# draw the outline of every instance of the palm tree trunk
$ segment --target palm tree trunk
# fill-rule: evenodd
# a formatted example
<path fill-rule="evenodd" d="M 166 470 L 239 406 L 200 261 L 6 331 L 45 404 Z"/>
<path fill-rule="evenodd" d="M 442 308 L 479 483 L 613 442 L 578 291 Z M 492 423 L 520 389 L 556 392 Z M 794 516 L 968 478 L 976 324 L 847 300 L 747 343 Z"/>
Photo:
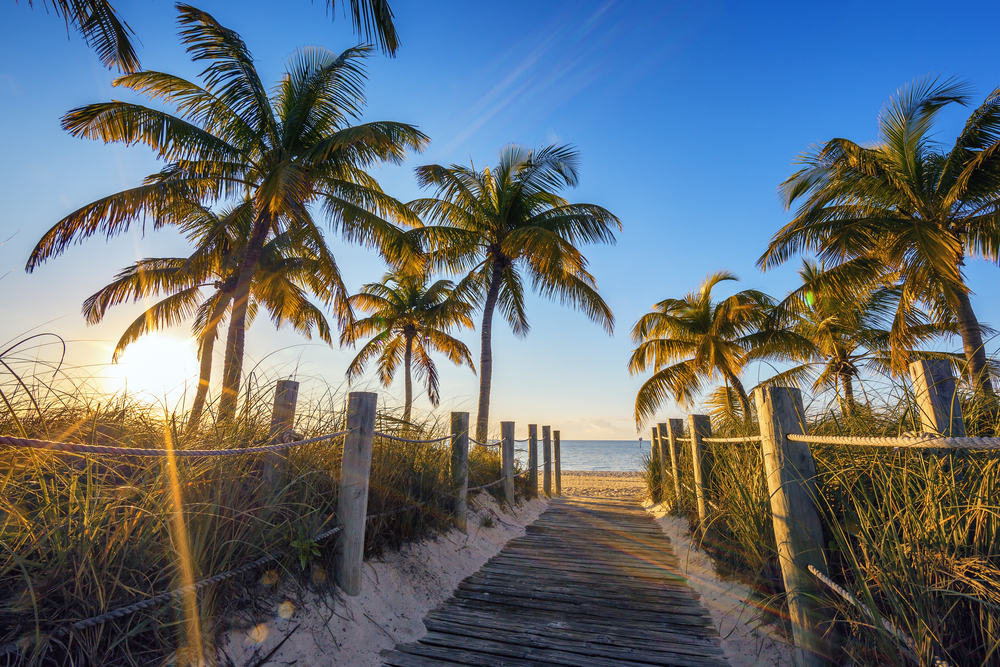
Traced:
<path fill-rule="evenodd" d="M 852 416 L 855 412 L 855 406 L 853 386 L 853 379 L 851 374 L 847 372 L 840 372 L 840 378 L 844 391 L 844 395 L 841 407 L 842 413 L 846 416 Z"/>
<path fill-rule="evenodd" d="M 994 398 L 994 392 L 987 368 L 987 359 L 980 326 L 972 307 L 971 301 L 967 292 L 955 288 L 951 293 L 955 296 L 957 323 L 962 340 L 970 377 L 977 392 L 990 399 Z"/>
<path fill-rule="evenodd" d="M 248 243 L 234 294 L 229 337 L 226 350 L 222 392 L 219 411 L 220 419 L 224 421 L 231 420 L 235 415 L 241 378 L 245 339 L 246 316 L 252 282 L 267 235 L 271 227 L 271 218 L 262 213 L 255 223 L 254 231 Z"/>
<path fill-rule="evenodd" d="M 723 373 L 734 389 L 737 393 L 743 413 L 744 420 L 750 419 L 751 414 L 751 409 L 749 399 L 744 387 L 738 377 L 727 369 L 723 369 Z"/>
<path fill-rule="evenodd" d="M 502 269 L 494 263 L 492 269 L 492 274 L 485 304 L 481 329 L 480 389 L 479 401 L 476 428 L 476 440 L 485 443 L 487 438 L 489 418 L 489 408 L 492 373 L 492 352 L 491 345 L 492 321 L 500 287 L 502 275 Z"/>
<path fill-rule="evenodd" d="M 405 400 L 403 417 L 403 421 L 408 424 L 410 422 L 412 402 L 412 382 L 411 373 L 412 351 L 412 345 L 413 337 L 407 334 L 406 338 L 404 358 L 405 376 L 404 380 L 405 392 Z"/>
<path fill-rule="evenodd" d="M 199 384 L 188 420 L 186 430 L 188 435 L 198 428 L 205 405 L 210 384 L 214 349 L 214 344 L 218 336 L 218 326 L 231 299 L 232 289 L 223 292 L 211 313 L 206 329 L 203 334 L 200 355 L 200 371 Z"/>

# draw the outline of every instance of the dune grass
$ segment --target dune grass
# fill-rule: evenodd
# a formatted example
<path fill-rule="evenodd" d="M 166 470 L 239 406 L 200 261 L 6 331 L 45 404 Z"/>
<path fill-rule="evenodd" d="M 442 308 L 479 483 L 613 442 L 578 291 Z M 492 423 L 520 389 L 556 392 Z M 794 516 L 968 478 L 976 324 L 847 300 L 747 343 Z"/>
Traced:
<path fill-rule="evenodd" d="M 266 483 L 261 455 L 242 455 L 213 458 L 146 459 L 70 454 L 0 446 L 0 646 L 17 642 L 18 650 L 0 656 L 0 665 L 159 665 L 214 664 L 214 643 L 237 609 L 272 613 L 267 596 L 281 582 L 319 590 L 331 587 L 335 538 L 316 543 L 311 537 L 334 525 L 343 441 L 339 439 L 292 448 L 284 483 L 276 488 Z M 100 445 L 151 448 L 237 449 L 266 441 L 272 396 L 267 390 L 252 393 L 234 423 L 224 424 L 208 419 L 189 434 L 182 417 L 123 394 L 108 396 L 95 391 L 87 379 L 65 373 L 57 382 L 42 374 L 9 376 L 1 385 L 0 434 Z M 450 443 L 411 444 L 375 437 L 368 508 L 369 516 L 419 503 L 418 507 L 373 520 L 367 525 L 366 557 L 450 527 Z M 273 562 L 178 600 L 72 633 L 61 632 L 67 625 L 249 563 L 272 552 L 281 555 Z M 344 397 L 331 391 L 314 402 L 300 400 L 295 429 L 306 438 L 342 430 Z M 375 430 L 412 439 L 441 437 L 449 431 L 443 420 L 403 425 L 394 412 L 379 411 Z M 470 452 L 470 487 L 492 481 L 500 475 L 499 453 L 474 446 Z"/>
<path fill-rule="evenodd" d="M 810 445 L 816 465 L 820 507 L 831 577 L 858 597 L 880 618 L 875 622 L 828 590 L 824 594 L 831 624 L 844 653 L 842 663 L 862 665 L 932 665 L 935 656 L 959 667 L 995 665 L 1000 661 L 1000 453 L 995 451 L 910 451 L 888 448 L 823 446 Z M 781 625 L 785 616 L 783 589 L 760 450 L 757 444 L 707 444 L 709 516 L 699 535 L 721 574 L 736 575 L 752 584 L 762 614 Z M 919 419 L 906 388 L 898 385 L 885 394 L 889 399 L 873 407 L 861 405 L 848 417 L 832 409 L 807 408 L 810 434 L 895 436 L 919 429 Z M 682 503 L 673 510 L 689 518 L 693 530 L 697 528 L 689 445 L 681 444 Z M 961 397 L 969 435 L 996 433 L 990 410 L 965 395 Z M 883 617 L 910 636 L 918 647 L 914 653 L 881 627 Z M 756 435 L 756 424 L 717 431 L 716 436 Z M 663 471 L 669 490 L 666 500 L 673 501 L 671 470 Z M 653 462 L 647 463 L 647 480 L 654 478 Z"/>

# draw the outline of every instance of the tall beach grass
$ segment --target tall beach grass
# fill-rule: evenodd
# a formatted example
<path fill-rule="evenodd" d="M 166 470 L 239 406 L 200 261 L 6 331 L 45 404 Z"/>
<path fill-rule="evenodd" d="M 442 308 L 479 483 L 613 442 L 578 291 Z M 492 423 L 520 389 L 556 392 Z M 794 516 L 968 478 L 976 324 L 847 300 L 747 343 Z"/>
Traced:
<path fill-rule="evenodd" d="M 1000 665 L 1000 451 L 920 451 L 878 447 L 812 445 L 830 577 L 853 593 L 878 617 L 872 619 L 825 588 L 829 624 L 843 652 L 842 664 L 871 665 L 933 665 L 935 657 L 961 667 Z M 690 446 L 681 444 L 682 502 L 672 510 L 687 517 L 721 573 L 742 578 L 752 585 L 762 614 L 782 626 L 785 618 L 784 595 L 759 444 L 707 444 L 709 516 L 700 528 L 694 504 Z M 809 433 L 826 435 L 893 436 L 920 430 L 918 413 L 906 386 L 884 388 L 880 404 L 859 406 L 849 416 L 815 403 L 807 409 Z M 961 399 L 969 435 L 996 433 L 990 410 L 964 393 Z M 756 423 L 741 427 L 719 419 L 716 436 L 756 435 Z M 884 618 L 915 640 L 914 652 L 881 626 Z M 670 467 L 662 473 L 669 489 L 665 501 L 674 501 Z M 653 462 L 649 462 L 647 478 L 653 479 Z"/>
<path fill-rule="evenodd" d="M 244 455 L 210 458 L 147 459 L 62 453 L 0 446 L 0 645 L 16 644 L 18 649 L 0 656 L 0 665 L 212 665 L 217 659 L 213 645 L 237 609 L 267 609 L 267 598 L 279 582 L 331 592 L 335 538 L 316 543 L 311 537 L 334 525 L 343 439 L 290 449 L 286 479 L 277 489 L 264 481 L 262 456 Z M 32 368 L 32 372 L 1 375 L 0 434 L 100 445 L 161 449 L 238 449 L 266 441 L 273 395 L 262 380 L 252 387 L 235 423 L 224 424 L 207 417 L 198 429 L 186 430 L 183 417 L 125 394 L 104 395 L 83 374 Z M 418 505 L 368 522 L 365 549 L 367 557 L 448 528 L 451 516 L 450 443 L 415 444 L 375 438 L 368 509 L 369 516 Z M 81 631 L 61 632 L 67 625 L 252 562 L 270 553 L 281 553 L 275 562 L 199 591 L 198 595 L 128 615 Z M 300 402 L 295 430 L 307 438 L 343 429 L 345 396 L 330 390 L 313 401 Z M 447 435 L 447 424 L 432 418 L 422 424 L 402 424 L 394 411 L 379 410 L 376 430 L 417 440 Z M 496 480 L 500 471 L 499 453 L 474 446 L 470 452 L 470 487 Z"/>

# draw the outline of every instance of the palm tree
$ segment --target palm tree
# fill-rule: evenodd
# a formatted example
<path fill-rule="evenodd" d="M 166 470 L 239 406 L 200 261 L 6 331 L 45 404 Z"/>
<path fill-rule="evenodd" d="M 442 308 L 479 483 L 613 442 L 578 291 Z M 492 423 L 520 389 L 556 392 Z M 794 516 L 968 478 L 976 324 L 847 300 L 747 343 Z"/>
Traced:
<path fill-rule="evenodd" d="M 845 293 L 837 289 L 843 265 L 829 273 L 815 261 L 805 259 L 799 273 L 803 283 L 772 310 L 770 326 L 787 328 L 808 339 L 815 345 L 815 355 L 800 366 L 785 371 L 784 376 L 797 378 L 813 375 L 813 390 L 832 389 L 840 399 L 843 414 L 851 414 L 855 411 L 854 380 L 859 377 L 862 368 L 882 374 L 904 374 L 910 360 L 915 357 L 943 356 L 913 349 L 913 345 L 927 342 L 944 333 L 955 333 L 954 321 L 936 322 L 920 309 L 911 309 L 907 327 L 909 348 L 894 351 L 891 330 L 893 315 L 898 309 L 902 291 L 893 285 L 879 285 L 873 282 L 863 289 L 856 288 Z"/>
<path fill-rule="evenodd" d="M 412 210 L 439 225 L 413 231 L 429 249 L 435 266 L 464 276 L 455 289 L 463 300 L 482 303 L 480 390 L 475 438 L 486 441 L 493 365 L 491 344 L 493 315 L 497 306 L 518 338 L 527 335 L 529 327 L 524 307 L 524 279 L 528 277 L 535 292 L 579 309 L 611 333 L 614 321 L 612 312 L 597 292 L 595 280 L 586 270 L 587 260 L 576 246 L 580 243 L 615 242 L 613 230 L 622 228 L 618 219 L 604 208 L 590 204 L 571 204 L 554 192 L 563 186 L 576 186 L 578 153 L 570 147 L 551 145 L 536 151 L 514 145 L 501 149 L 497 168 L 478 171 L 473 167 L 428 165 L 416 169 L 419 185 L 435 188 L 437 197 L 409 202 Z"/>
<path fill-rule="evenodd" d="M 797 252 L 814 249 L 828 266 L 853 265 L 857 270 L 843 273 L 842 288 L 864 290 L 871 281 L 897 283 L 902 293 L 891 330 L 898 350 L 906 347 L 907 323 L 915 307 L 922 303 L 939 322 L 953 314 L 961 336 L 969 373 L 977 390 L 993 396 L 981 328 L 970 300 L 963 272 L 966 257 L 979 257 L 995 263 L 1000 262 L 1000 88 L 993 92 L 971 115 L 951 150 L 945 151 L 931 140 L 931 129 L 941 109 L 950 103 L 968 104 L 967 85 L 951 80 L 923 79 L 903 88 L 889 103 L 879 120 L 880 134 L 877 144 L 866 148 L 846 139 L 834 139 L 799 156 L 798 163 L 804 166 L 780 186 L 786 208 L 804 198 L 793 220 L 776 234 L 758 264 L 765 270 L 782 263 Z"/>
<path fill-rule="evenodd" d="M 150 331 L 168 327 L 194 316 L 193 332 L 199 343 L 200 374 L 198 387 L 188 419 L 188 431 L 197 428 L 205 405 L 210 383 L 214 348 L 220 326 L 232 304 L 253 210 L 248 201 L 219 215 L 191 204 L 192 217 L 184 226 L 189 239 L 196 244 L 196 251 L 188 258 L 154 258 L 140 260 L 118 273 L 113 281 L 88 298 L 82 310 L 88 324 L 98 324 L 111 307 L 129 301 L 135 302 L 167 295 L 144 311 L 123 333 L 113 352 L 112 363 L 116 363 L 129 345 Z M 315 239 L 298 238 L 288 231 L 267 242 L 262 250 L 251 290 L 248 324 L 261 305 L 269 312 L 275 325 L 280 327 L 287 323 L 307 338 L 311 338 L 314 328 L 321 339 L 332 345 L 330 327 L 321 311 L 307 299 L 307 292 L 311 292 L 328 304 L 333 296 L 325 277 L 331 270 L 312 246 Z M 214 290 L 206 297 L 203 290 L 206 286 Z"/>
<path fill-rule="evenodd" d="M 385 218 L 408 224 L 420 224 L 407 208 L 386 194 L 364 169 L 383 161 L 401 163 L 408 149 L 422 150 L 428 138 L 412 126 L 393 122 L 371 122 L 352 126 L 364 104 L 364 59 L 371 50 L 361 46 L 337 55 L 316 46 L 300 50 L 290 58 L 285 76 L 269 97 L 257 73 L 250 54 L 238 34 L 220 25 L 211 15 L 186 5 L 179 5 L 182 41 L 197 61 L 209 61 L 202 75 L 204 87 L 176 76 L 157 72 L 142 72 L 118 78 L 115 83 L 176 106 L 179 116 L 123 101 L 94 104 L 70 111 L 62 121 L 70 134 L 112 142 L 146 143 L 167 163 L 161 171 L 146 178 L 142 185 L 101 199 L 66 216 L 44 235 L 26 263 L 28 272 L 72 243 L 99 232 L 109 236 L 120 233 L 139 220 L 152 217 L 155 227 L 174 223 L 172 208 L 177 201 L 217 202 L 237 197 L 253 202 L 253 221 L 233 297 L 231 319 L 235 336 L 227 349 L 220 413 L 224 419 L 234 415 L 242 370 L 245 324 L 253 275 L 267 237 L 288 228 L 307 228 L 312 236 L 321 236 L 306 208 L 315 202 L 321 205 L 335 230 L 340 230 L 346 239 L 377 248 L 396 266 L 416 261 L 416 252 L 407 236 Z M 352 319 L 345 286 L 335 270 L 332 285 L 334 311 L 342 332 Z M 338 265 L 325 250 L 323 259 L 331 268 Z"/>
<path fill-rule="evenodd" d="M 390 385 L 401 361 L 405 372 L 405 397 L 403 421 L 410 422 L 412 403 L 412 366 L 415 360 L 418 377 L 424 378 L 430 404 L 437 406 L 440 399 L 438 373 L 429 353 L 440 352 L 457 365 L 466 364 L 476 372 L 470 353 L 465 344 L 449 335 L 448 331 L 455 326 L 474 328 L 474 323 L 469 316 L 472 307 L 456 298 L 450 280 L 439 280 L 428 287 L 426 275 L 398 272 L 386 274 L 381 282 L 364 285 L 359 293 L 350 297 L 351 305 L 372 315 L 354 322 L 351 339 L 372 336 L 351 363 L 346 374 L 349 381 L 359 377 L 371 359 L 377 358 L 380 379 L 385 388 Z"/>
<path fill-rule="evenodd" d="M 71 23 L 80 33 L 87 44 L 95 49 L 103 65 L 110 69 L 116 67 L 124 73 L 134 73 L 140 70 L 140 63 L 129 36 L 136 34 L 120 16 L 108 0 L 51 0 L 53 13 L 64 18 L 68 28 Z M 351 0 L 351 15 L 355 33 L 364 34 L 366 40 L 371 41 L 373 37 L 386 55 L 394 56 L 398 47 L 398 39 L 392 19 L 393 13 L 386 0 Z M 327 0 L 327 7 L 335 16 L 336 0 Z M 50 0 L 41 0 L 44 7 L 48 8 Z M 29 7 L 33 7 L 35 0 L 28 0 Z"/>
<path fill-rule="evenodd" d="M 720 271 L 709 275 L 697 291 L 690 292 L 680 299 L 667 299 L 658 303 L 634 325 L 631 336 L 636 345 L 629 362 L 630 374 L 635 375 L 653 369 L 653 374 L 641 387 L 636 397 L 635 416 L 639 428 L 651 418 L 669 395 L 682 405 L 691 405 L 706 383 L 721 375 L 725 382 L 736 394 L 742 415 L 750 416 L 751 409 L 747 393 L 739 377 L 750 361 L 767 358 L 788 360 L 807 355 L 813 350 L 810 342 L 789 331 L 767 329 L 768 315 L 774 304 L 770 297 L 756 290 L 744 290 L 721 301 L 713 302 L 712 291 L 719 282 L 739 280 L 729 271 Z"/>

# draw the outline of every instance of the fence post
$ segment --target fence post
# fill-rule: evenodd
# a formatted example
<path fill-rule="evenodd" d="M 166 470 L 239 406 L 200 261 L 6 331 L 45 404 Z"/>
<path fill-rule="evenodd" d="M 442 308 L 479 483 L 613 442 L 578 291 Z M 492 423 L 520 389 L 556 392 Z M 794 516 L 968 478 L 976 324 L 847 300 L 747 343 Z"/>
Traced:
<path fill-rule="evenodd" d="M 501 422 L 501 449 L 503 486 L 505 493 L 505 497 L 508 505 L 513 506 L 514 502 L 514 438 L 515 422 Z"/>
<path fill-rule="evenodd" d="M 676 507 L 680 509 L 682 502 L 682 498 L 680 481 L 679 476 L 679 456 L 677 446 L 677 439 L 683 436 L 683 432 L 684 428 L 683 419 L 669 419 L 666 423 L 666 430 L 667 444 L 669 449 L 676 501 Z M 663 431 L 661 431 L 661 439 L 663 436 Z M 665 425 L 661 424 L 661 428 Z"/>
<path fill-rule="evenodd" d="M 276 444 L 284 442 L 285 434 L 291 434 L 293 428 L 299 385 L 298 381 L 288 380 L 279 380 L 276 384 L 269 434 L 269 444 Z M 287 464 L 287 450 L 277 452 L 267 452 L 263 458 L 263 470 L 265 481 L 272 491 L 276 491 L 283 482 Z"/>
<path fill-rule="evenodd" d="M 349 596 L 358 596 L 361 591 L 363 557 L 369 484 L 376 410 L 377 394 L 366 392 L 350 392 L 345 426 L 349 431 L 345 438 L 337 513 L 337 522 L 342 528 L 336 560 L 336 574 L 339 587 Z"/>
<path fill-rule="evenodd" d="M 923 430 L 953 437 L 961 437 L 966 435 L 961 406 L 956 396 L 956 383 L 950 362 L 943 360 L 920 360 L 912 362 L 909 366 L 909 371 L 912 382 L 917 407 L 919 411 Z"/>
<path fill-rule="evenodd" d="M 650 457 L 652 472 L 653 486 L 651 499 L 654 503 L 662 501 L 663 469 L 663 450 L 658 433 L 658 429 L 655 425 L 651 430 L 651 444 Z"/>
<path fill-rule="evenodd" d="M 705 485 L 707 481 L 705 472 L 704 449 L 702 438 L 711 436 L 711 423 L 709 417 L 705 415 L 689 415 L 689 421 L 694 482 L 699 520 L 703 531 L 707 517 Z"/>
<path fill-rule="evenodd" d="M 529 437 L 529 443 L 528 462 L 529 468 L 528 475 L 530 491 L 530 497 L 535 498 L 538 496 L 537 450 L 538 445 L 537 428 L 537 424 L 530 424 L 528 427 Z"/>
<path fill-rule="evenodd" d="M 667 440 L 666 427 L 665 423 L 657 423 L 653 429 L 654 434 L 658 447 L 658 457 L 660 473 L 659 493 L 659 497 L 652 500 L 662 502 L 667 498 Z"/>
<path fill-rule="evenodd" d="M 557 430 L 553 432 L 554 475 L 555 495 L 557 496 L 561 496 L 561 473 L 560 450 L 560 431 Z"/>
<path fill-rule="evenodd" d="M 788 441 L 788 434 L 805 434 L 804 410 L 799 389 L 780 387 L 759 387 L 754 393 L 762 441 L 762 451 L 772 513 L 774 531 L 793 630 L 795 664 L 801 667 L 821 666 L 832 662 L 831 646 L 820 632 L 817 608 L 822 591 L 807 568 L 811 564 L 826 575 L 827 570 L 820 519 L 814 500 L 816 496 L 815 464 L 808 443 Z"/>
<path fill-rule="evenodd" d="M 552 468 L 551 464 L 552 460 L 550 426 L 542 425 L 543 439 L 543 470 L 544 474 L 543 483 L 543 490 L 546 497 L 552 497 Z"/>
<path fill-rule="evenodd" d="M 451 412 L 451 484 L 455 490 L 454 509 L 454 523 L 457 529 L 463 532 L 467 532 L 467 503 L 468 481 L 469 412 Z"/>

